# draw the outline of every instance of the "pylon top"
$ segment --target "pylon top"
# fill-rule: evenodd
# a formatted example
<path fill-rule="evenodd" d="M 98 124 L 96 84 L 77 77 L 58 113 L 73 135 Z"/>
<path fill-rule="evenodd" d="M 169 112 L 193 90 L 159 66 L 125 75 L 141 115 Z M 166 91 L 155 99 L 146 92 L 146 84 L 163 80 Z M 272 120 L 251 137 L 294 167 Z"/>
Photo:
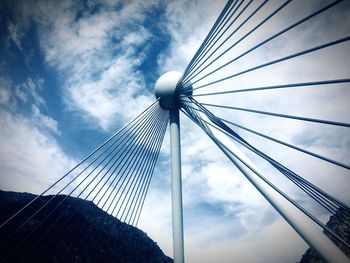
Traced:
<path fill-rule="evenodd" d="M 176 87 L 182 76 L 182 72 L 173 71 L 169 71 L 159 77 L 155 85 L 155 95 L 157 99 L 160 98 L 160 104 L 162 108 L 169 110 L 177 107 L 176 100 L 177 100 Z M 192 94 L 192 87 L 190 84 L 190 86 L 186 88 L 187 93 L 188 93 L 189 89 Z"/>

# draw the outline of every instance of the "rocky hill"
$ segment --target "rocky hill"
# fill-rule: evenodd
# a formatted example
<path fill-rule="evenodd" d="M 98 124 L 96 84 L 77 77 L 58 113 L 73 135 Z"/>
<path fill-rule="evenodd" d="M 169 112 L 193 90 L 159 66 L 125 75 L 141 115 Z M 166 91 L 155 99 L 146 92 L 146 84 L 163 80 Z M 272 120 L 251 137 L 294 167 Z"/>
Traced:
<path fill-rule="evenodd" d="M 331 216 L 330 219 L 326 225 L 328 227 L 333 231 L 345 241 L 350 244 L 350 215 L 345 211 L 341 209 L 339 209 L 336 214 L 336 216 Z M 299 263 L 327 263 L 321 258 L 320 258 L 316 251 L 312 250 L 314 249 L 309 248 L 302 257 Z M 343 252 L 350 257 L 350 249 L 349 249 L 342 244 L 339 244 L 339 242 L 335 240 L 334 242 L 338 245 Z M 344 220 L 339 220 L 339 218 L 346 219 Z"/>
<path fill-rule="evenodd" d="M 94 203 L 80 199 L 68 197 L 56 211 L 44 222 L 44 219 L 53 208 L 66 197 L 62 195 L 57 197 L 22 228 L 17 232 L 13 231 L 52 197 L 46 196 L 41 197 L 12 221 L 0 230 L 0 256 L 3 260 L 10 252 L 17 248 L 5 262 L 85 262 L 135 262 L 164 263 L 173 262 L 171 258 L 166 256 L 154 241 L 149 238 L 144 232 L 132 226 L 128 225 L 109 215 L 97 207 Z M 35 197 L 31 194 L 0 191 L 0 223 L 3 222 Z M 33 230 L 35 232 L 25 239 Z"/>

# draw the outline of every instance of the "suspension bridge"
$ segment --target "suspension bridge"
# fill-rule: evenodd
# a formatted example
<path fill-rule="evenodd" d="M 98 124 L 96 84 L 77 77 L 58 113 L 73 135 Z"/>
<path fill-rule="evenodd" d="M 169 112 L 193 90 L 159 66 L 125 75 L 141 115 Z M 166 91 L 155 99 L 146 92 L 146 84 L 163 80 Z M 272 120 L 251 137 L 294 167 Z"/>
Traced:
<path fill-rule="evenodd" d="M 304 49 L 253 65 L 240 64 L 241 61 L 263 48 L 276 39 L 283 37 L 295 29 L 311 23 L 348 3 L 341 0 L 324 3 L 309 11 L 306 15 L 288 23 L 285 27 L 263 37 L 251 46 L 242 44 L 267 24 L 276 16 L 292 6 L 293 0 L 283 1 L 266 10 L 269 0 L 259 1 L 229 0 L 225 6 L 199 48 L 183 72 L 170 71 L 160 76 L 155 85 L 155 101 L 117 132 L 99 146 L 68 172 L 0 225 L 0 230 L 5 229 L 14 219 L 36 203 L 39 198 L 50 193 L 54 193 L 51 197 L 12 232 L 2 238 L 1 245 L 14 239 L 19 241 L 1 262 L 7 262 L 40 227 L 35 228 L 26 236 L 18 236 L 19 231 L 23 228 L 42 211 L 50 207 L 41 224 L 51 219 L 58 209 L 70 210 L 71 204 L 66 202 L 69 196 L 90 200 L 102 209 L 122 221 L 137 227 L 151 182 L 153 174 L 168 125 L 170 130 L 173 240 L 173 250 L 174 262 L 185 262 L 184 252 L 185 248 L 183 221 L 180 127 L 180 113 L 198 126 L 241 172 L 255 188 L 304 240 L 311 247 L 327 262 L 350 262 L 350 260 L 338 246 L 350 249 L 350 245 L 328 227 L 302 203 L 288 195 L 284 190 L 269 179 L 265 172 L 246 152 L 264 162 L 292 183 L 323 211 L 347 224 L 346 218 L 337 212 L 350 216 L 350 208 L 348 204 L 312 183 L 300 174 L 260 149 L 246 134 L 251 134 L 314 158 L 331 166 L 336 166 L 346 171 L 350 170 L 350 165 L 334 158 L 306 149 L 244 125 L 223 115 L 217 114 L 215 110 L 230 111 L 229 115 L 240 112 L 308 123 L 318 124 L 320 128 L 327 126 L 345 129 L 350 127 L 350 123 L 335 120 L 315 118 L 211 102 L 211 98 L 245 93 L 282 91 L 311 88 L 315 89 L 345 85 L 350 82 L 350 78 L 321 78 L 304 81 L 297 81 L 241 88 L 237 83 L 229 89 L 220 89 L 224 83 L 250 73 L 298 59 L 326 50 L 333 52 L 340 46 L 346 49 L 349 55 L 349 45 L 350 35 L 343 35 Z M 41 239 L 47 236 L 54 240 L 56 233 L 52 232 L 55 226 L 62 232 L 69 221 L 79 225 L 79 219 L 70 218 L 62 223 L 59 215 L 44 233 L 40 233 Z M 66 195 L 54 206 L 49 205 L 63 194 Z M 23 256 L 24 258 L 36 246 L 34 242 Z"/>

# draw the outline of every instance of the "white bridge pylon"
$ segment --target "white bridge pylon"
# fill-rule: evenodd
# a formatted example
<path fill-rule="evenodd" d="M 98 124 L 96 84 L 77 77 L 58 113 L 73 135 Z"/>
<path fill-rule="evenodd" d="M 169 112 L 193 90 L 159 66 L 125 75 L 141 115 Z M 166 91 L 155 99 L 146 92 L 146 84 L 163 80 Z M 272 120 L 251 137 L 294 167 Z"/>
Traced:
<path fill-rule="evenodd" d="M 155 85 L 155 95 L 157 99 L 160 99 L 160 105 L 165 109 L 170 111 L 170 120 L 171 166 L 172 214 L 173 236 L 173 255 L 175 263 L 184 263 L 184 245 L 183 216 L 182 193 L 181 164 L 180 130 L 179 115 L 179 109 L 176 103 L 175 93 L 177 84 L 182 77 L 182 73 L 173 71 L 164 74 L 158 79 Z"/>
<path fill-rule="evenodd" d="M 350 262 L 349 258 L 322 232 L 316 223 L 278 191 L 276 187 L 264 179 L 263 174 L 247 156 L 238 148 L 233 140 L 216 126 L 201 109 L 184 95 L 176 94 L 176 86 L 182 76 L 181 73 L 172 71 L 164 74 L 157 80 L 155 87 L 155 95 L 160 101 L 160 105 L 165 109 L 170 111 L 171 162 L 172 206 L 173 232 L 173 255 L 175 263 L 184 263 L 184 257 L 183 211 L 182 203 L 181 168 L 180 139 L 179 107 L 176 103 L 177 99 L 176 96 L 181 96 L 181 100 L 194 109 L 198 109 L 197 113 L 199 118 L 195 118 L 206 133 L 242 173 L 265 198 L 279 213 L 288 223 L 304 240 L 308 245 L 316 250 L 327 262 L 342 263 Z M 185 93 L 193 93 L 191 84 Z"/>

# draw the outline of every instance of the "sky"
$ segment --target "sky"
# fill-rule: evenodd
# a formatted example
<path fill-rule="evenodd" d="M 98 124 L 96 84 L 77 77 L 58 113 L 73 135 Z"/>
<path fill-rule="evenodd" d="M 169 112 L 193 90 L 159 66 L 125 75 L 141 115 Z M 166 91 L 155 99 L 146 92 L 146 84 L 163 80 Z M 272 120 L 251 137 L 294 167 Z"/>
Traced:
<path fill-rule="evenodd" d="M 183 71 L 204 39 L 224 6 L 226 1 L 192 0 L 162 1 L 78 0 L 56 1 L 22 0 L 8 1 L 0 2 L 0 189 L 5 190 L 39 193 L 64 174 L 88 153 L 154 101 L 153 87 L 158 77 L 169 70 Z M 271 207 L 216 147 L 202 131 L 181 114 L 181 126 L 185 247 L 186 262 L 297 262 L 307 247 L 304 242 Z M 346 122 L 350 123 L 350 91 L 348 85 L 339 84 L 304 88 L 197 97 L 200 102 L 234 106 Z M 194 94 L 306 81 L 348 78 L 350 66 L 350 44 L 346 42 L 335 46 L 196 90 Z M 309 48 L 350 35 L 350 1 L 345 1 L 321 15 L 277 38 L 229 66 L 194 84 L 194 88 L 254 66 Z M 288 120 L 229 110 L 208 108 L 217 115 L 306 149 L 345 163 L 350 164 L 350 134 L 347 128 Z M 346 203 L 350 203 L 348 171 L 237 129 L 239 134 L 268 154 L 296 172 Z M 167 255 L 172 256 L 169 144 L 169 134 L 166 134 L 154 176 L 138 226 L 157 242 Z M 316 0 L 294 0 L 259 29 L 198 75 L 197 79 L 275 33 L 331 2 Z M 250 157 L 269 179 L 313 212 L 325 223 L 328 215 L 264 162 L 247 152 Z M 281 5 L 285 1 L 271 0 L 224 44 L 218 50 L 218 55 Z M 236 27 L 264 1 L 253 1 L 232 28 Z"/>

